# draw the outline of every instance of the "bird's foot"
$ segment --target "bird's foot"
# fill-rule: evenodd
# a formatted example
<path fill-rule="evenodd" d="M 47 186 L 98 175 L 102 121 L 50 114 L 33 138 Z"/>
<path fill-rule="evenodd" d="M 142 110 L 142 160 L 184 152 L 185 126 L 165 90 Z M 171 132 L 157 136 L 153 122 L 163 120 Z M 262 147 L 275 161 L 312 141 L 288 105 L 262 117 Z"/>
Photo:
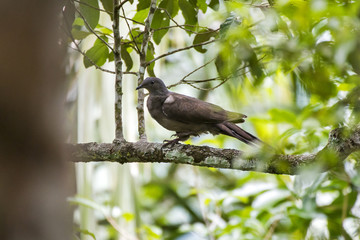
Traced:
<path fill-rule="evenodd" d="M 172 146 L 176 144 L 180 141 L 180 138 L 177 138 L 173 140 L 164 140 L 163 143 L 164 143 L 162 147 L 163 148 L 168 146 Z"/>

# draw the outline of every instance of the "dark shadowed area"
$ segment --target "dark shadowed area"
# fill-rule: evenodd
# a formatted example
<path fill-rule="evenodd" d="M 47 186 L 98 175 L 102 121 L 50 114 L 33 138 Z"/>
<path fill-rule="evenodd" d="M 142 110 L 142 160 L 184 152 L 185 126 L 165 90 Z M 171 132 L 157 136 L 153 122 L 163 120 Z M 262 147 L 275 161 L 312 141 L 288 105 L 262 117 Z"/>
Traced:
<path fill-rule="evenodd" d="M 61 97 L 64 81 L 64 51 L 59 46 L 59 15 L 61 8 L 61 1 L 28 1 L 24 0 L 16 1 L 7 0 L 2 2 L 0 10 L 0 27 L 2 31 L 0 42 L 0 136 L 0 239 L 16 239 L 43 240 L 70 239 L 70 226 L 71 215 L 65 199 L 69 194 L 70 180 L 66 163 L 63 153 L 62 124 L 62 106 Z"/>

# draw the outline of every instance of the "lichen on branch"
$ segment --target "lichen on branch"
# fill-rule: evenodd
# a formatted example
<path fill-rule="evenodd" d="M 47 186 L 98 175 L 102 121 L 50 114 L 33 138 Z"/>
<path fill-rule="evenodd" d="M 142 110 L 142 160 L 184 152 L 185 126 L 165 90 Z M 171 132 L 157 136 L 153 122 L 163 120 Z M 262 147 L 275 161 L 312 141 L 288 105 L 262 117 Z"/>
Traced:
<path fill-rule="evenodd" d="M 82 144 L 68 145 L 68 149 L 72 156 L 72 161 L 78 162 L 108 161 L 121 163 L 121 164 L 134 162 L 143 163 L 149 163 L 158 162 L 167 163 L 188 164 L 196 166 L 242 170 L 245 171 L 254 171 L 275 174 L 283 174 L 294 175 L 298 174 L 302 167 L 310 166 L 313 164 L 320 164 L 322 172 L 328 170 L 347 158 L 352 153 L 360 150 L 360 124 L 353 129 L 345 128 L 338 128 L 331 131 L 328 144 L 322 150 L 317 153 L 311 154 L 287 155 L 279 155 L 269 151 L 264 156 L 264 151 L 251 157 L 247 156 L 241 151 L 233 149 L 221 149 L 204 146 L 199 146 L 179 144 L 166 148 L 162 148 L 163 144 L 145 142 L 141 141 L 137 142 L 126 142 L 118 144 L 110 143 L 86 143 Z M 329 156 L 336 158 L 337 162 L 333 162 L 329 161 Z M 323 153 L 333 153 L 331 155 Z"/>

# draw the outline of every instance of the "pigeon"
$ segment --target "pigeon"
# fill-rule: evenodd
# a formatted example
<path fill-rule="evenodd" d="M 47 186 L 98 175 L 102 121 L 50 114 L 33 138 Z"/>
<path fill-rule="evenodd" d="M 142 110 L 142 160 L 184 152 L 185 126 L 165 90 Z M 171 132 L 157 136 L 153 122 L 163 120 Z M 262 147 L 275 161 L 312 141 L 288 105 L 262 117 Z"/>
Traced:
<path fill-rule="evenodd" d="M 136 89 L 146 88 L 150 94 L 147 100 L 147 107 L 150 114 L 160 125 L 169 130 L 177 132 L 173 136 L 178 137 L 173 140 L 165 140 L 166 145 L 172 145 L 181 141 L 185 141 L 192 136 L 198 136 L 203 133 L 210 133 L 214 135 L 221 134 L 233 137 L 249 145 L 262 143 L 262 141 L 250 133 L 237 126 L 236 123 L 243 123 L 247 116 L 243 114 L 224 110 L 219 106 L 192 97 L 169 91 L 164 83 L 161 79 L 154 77 L 147 77 Z"/>

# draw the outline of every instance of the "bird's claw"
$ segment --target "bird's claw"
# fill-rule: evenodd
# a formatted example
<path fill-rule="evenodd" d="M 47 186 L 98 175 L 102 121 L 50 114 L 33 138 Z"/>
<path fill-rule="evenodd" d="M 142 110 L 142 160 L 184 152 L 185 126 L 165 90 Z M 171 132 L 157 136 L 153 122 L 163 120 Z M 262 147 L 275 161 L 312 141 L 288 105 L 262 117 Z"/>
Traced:
<path fill-rule="evenodd" d="M 169 146 L 173 146 L 173 145 L 178 143 L 179 141 L 179 139 L 176 139 L 172 140 L 164 140 L 163 143 L 164 143 L 162 147 L 163 148 Z"/>

